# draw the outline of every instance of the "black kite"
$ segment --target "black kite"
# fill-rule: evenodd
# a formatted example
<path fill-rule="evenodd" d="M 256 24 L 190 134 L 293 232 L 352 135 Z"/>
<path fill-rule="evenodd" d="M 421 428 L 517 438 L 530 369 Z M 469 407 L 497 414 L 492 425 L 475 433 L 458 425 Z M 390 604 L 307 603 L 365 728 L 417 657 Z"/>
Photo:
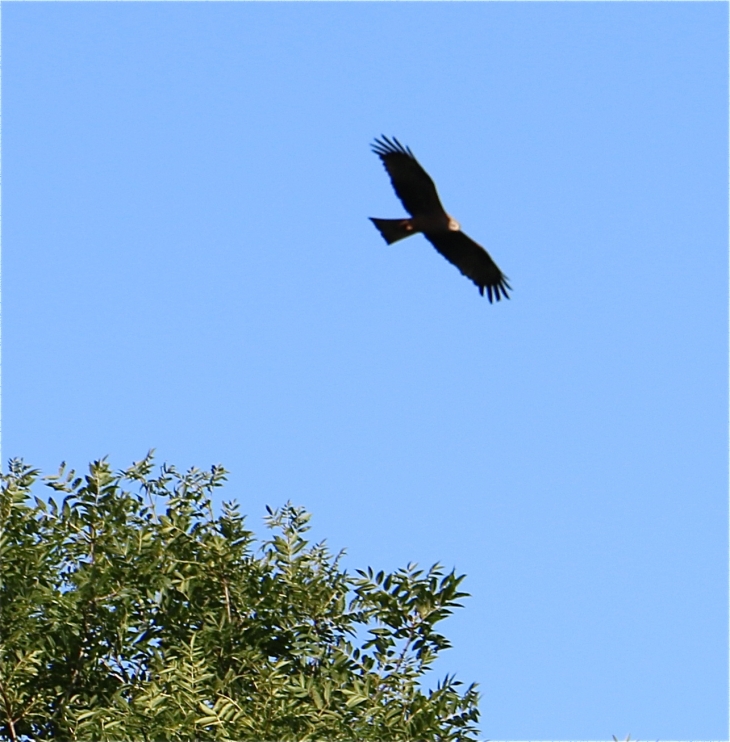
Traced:
<path fill-rule="evenodd" d="M 403 146 L 396 138 L 390 139 L 384 136 L 372 145 L 372 149 L 382 160 L 396 194 L 411 217 L 410 219 L 370 219 L 389 245 L 421 231 L 437 251 L 477 285 L 481 296 L 486 291 L 490 303 L 495 299 L 508 298 L 507 289 L 511 290 L 507 279 L 484 249 L 461 231 L 459 223 L 446 213 L 440 201 L 433 181 L 417 161 L 409 148 Z"/>

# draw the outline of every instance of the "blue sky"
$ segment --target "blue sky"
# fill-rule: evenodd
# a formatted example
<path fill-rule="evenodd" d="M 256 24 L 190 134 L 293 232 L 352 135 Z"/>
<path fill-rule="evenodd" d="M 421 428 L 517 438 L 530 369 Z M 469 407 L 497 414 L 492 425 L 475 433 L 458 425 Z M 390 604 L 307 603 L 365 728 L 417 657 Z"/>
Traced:
<path fill-rule="evenodd" d="M 313 536 L 347 552 L 346 565 L 390 569 L 439 561 L 466 574 L 470 600 L 444 627 L 454 645 L 436 668 L 481 684 L 483 737 L 501 739 L 728 739 L 728 501 L 727 497 L 728 11 L 726 3 L 219 3 L 3 3 L 3 457 L 19 456 L 50 472 L 64 459 L 78 469 L 104 454 L 120 469 L 156 447 L 159 459 L 185 467 L 223 463 L 231 472 L 224 498 L 237 498 L 258 528 L 266 506 L 292 500 L 313 512 Z M 434 178 L 447 210 L 491 253 L 514 287 L 511 301 L 491 305 L 420 236 L 387 247 L 366 217 L 404 214 L 369 143 L 382 132 L 402 139 Z"/>

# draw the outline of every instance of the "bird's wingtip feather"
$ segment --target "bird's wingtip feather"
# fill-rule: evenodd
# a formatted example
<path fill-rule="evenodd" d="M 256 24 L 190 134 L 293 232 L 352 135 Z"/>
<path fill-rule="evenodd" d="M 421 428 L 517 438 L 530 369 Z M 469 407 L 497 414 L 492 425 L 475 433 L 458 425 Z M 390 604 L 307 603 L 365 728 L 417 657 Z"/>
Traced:
<path fill-rule="evenodd" d="M 479 293 L 482 296 L 486 295 L 490 303 L 494 301 L 501 301 L 502 298 L 511 299 L 507 291 L 512 289 L 504 275 L 496 284 L 478 284 Z"/>
<path fill-rule="evenodd" d="M 377 136 L 371 146 L 372 151 L 382 159 L 389 155 L 396 155 L 401 154 L 416 159 L 409 147 L 402 145 L 396 137 L 391 138 L 383 134 L 378 138 Z"/>

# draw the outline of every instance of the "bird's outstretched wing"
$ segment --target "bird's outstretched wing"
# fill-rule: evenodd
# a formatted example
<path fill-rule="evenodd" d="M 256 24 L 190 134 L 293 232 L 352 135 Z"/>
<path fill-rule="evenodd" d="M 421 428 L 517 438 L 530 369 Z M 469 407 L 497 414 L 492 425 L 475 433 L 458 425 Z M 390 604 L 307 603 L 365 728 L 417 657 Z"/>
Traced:
<path fill-rule="evenodd" d="M 411 216 L 432 215 L 443 214 L 444 210 L 441 204 L 433 181 L 427 173 L 417 161 L 409 148 L 404 146 L 394 137 L 392 140 L 383 135 L 380 139 L 376 139 L 372 147 L 373 152 L 379 156 L 390 177 L 392 185 L 398 197 Z"/>
<path fill-rule="evenodd" d="M 490 304 L 495 298 L 498 302 L 502 297 L 509 298 L 507 290 L 511 290 L 507 279 L 486 251 L 460 230 L 456 231 L 428 232 L 424 234 L 440 254 L 459 269 L 461 273 L 473 281 L 477 286 L 481 295 L 486 291 Z"/>

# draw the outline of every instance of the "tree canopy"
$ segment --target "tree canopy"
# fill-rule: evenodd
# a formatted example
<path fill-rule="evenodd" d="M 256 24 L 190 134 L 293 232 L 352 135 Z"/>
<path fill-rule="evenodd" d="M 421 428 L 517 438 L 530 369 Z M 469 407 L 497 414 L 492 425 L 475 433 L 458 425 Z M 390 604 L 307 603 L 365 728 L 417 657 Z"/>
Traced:
<path fill-rule="evenodd" d="M 24 740 L 308 740 L 475 740 L 479 694 L 448 675 L 429 691 L 421 683 L 438 654 L 450 644 L 435 628 L 467 594 L 459 590 L 463 578 L 436 565 L 425 572 L 412 565 L 389 574 L 368 568 L 349 574 L 325 545 L 307 541 L 309 513 L 288 503 L 278 510 L 267 508 L 268 539 L 260 542 L 248 528 L 236 502 L 225 502 L 217 516 L 210 501 L 213 491 L 224 484 L 226 473 L 221 466 L 181 473 L 167 464 L 155 469 L 151 454 L 125 471 L 114 472 L 106 460 L 94 461 L 84 477 L 62 466 L 57 474 L 40 479 L 39 472 L 14 459 L 0 482 L 0 740 Z M 35 496 L 34 487 L 41 480 L 56 491 L 49 498 Z"/>

